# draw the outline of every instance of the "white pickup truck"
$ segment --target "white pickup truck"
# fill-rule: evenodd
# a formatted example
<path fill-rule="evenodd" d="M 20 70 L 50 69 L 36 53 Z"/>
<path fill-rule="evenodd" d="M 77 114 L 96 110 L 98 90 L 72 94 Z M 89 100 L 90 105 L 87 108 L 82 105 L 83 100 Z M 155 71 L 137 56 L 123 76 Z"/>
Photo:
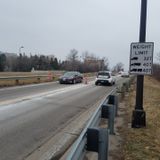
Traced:
<path fill-rule="evenodd" d="M 104 85 L 114 85 L 115 84 L 115 80 L 112 76 L 110 71 L 99 71 L 95 80 L 95 85 L 103 84 Z"/>

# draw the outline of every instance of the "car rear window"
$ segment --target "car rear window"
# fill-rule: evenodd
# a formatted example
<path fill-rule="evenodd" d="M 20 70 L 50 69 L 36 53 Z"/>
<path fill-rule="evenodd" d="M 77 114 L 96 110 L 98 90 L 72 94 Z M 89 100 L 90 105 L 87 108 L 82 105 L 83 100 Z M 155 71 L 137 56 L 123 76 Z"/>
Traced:
<path fill-rule="evenodd" d="M 72 76 L 76 74 L 73 72 L 67 72 L 63 75 L 66 76 Z"/>
<path fill-rule="evenodd" d="M 99 71 L 98 76 L 108 76 L 109 77 L 110 76 L 109 73 L 105 72 L 100 72 Z"/>

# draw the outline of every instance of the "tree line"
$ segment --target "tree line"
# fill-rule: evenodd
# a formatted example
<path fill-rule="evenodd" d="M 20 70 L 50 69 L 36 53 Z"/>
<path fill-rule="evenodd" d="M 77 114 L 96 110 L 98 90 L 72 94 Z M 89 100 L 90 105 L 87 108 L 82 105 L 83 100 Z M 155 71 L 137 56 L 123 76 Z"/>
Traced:
<path fill-rule="evenodd" d="M 12 53 L 12 54 L 0 52 L 0 72 L 6 71 L 21 72 L 30 72 L 32 69 L 37 70 L 58 70 L 75 71 L 73 70 L 79 71 L 83 73 L 88 72 L 96 72 L 100 70 L 109 70 L 109 63 L 108 58 L 104 57 L 101 58 L 96 56 L 96 55 L 87 51 L 86 51 L 79 56 L 79 52 L 75 49 L 71 49 L 65 60 L 62 61 L 57 59 L 54 55 L 47 56 L 45 55 L 37 55 L 37 54 L 28 56 L 24 53 L 20 53 L 19 55 Z M 153 75 L 156 79 L 160 80 L 160 53 L 158 53 L 156 58 L 158 59 L 157 63 L 153 64 Z M 123 71 L 123 67 L 124 67 L 123 63 L 119 62 L 112 69 L 112 71 L 116 72 Z"/>
<path fill-rule="evenodd" d="M 37 55 L 37 54 L 28 56 L 24 53 L 20 53 L 19 55 L 16 54 L 0 53 L 0 71 L 11 71 L 18 72 L 16 71 L 23 72 L 30 72 L 32 69 L 37 70 L 60 70 L 75 71 L 73 70 L 79 71 L 83 73 L 88 72 L 96 72 L 100 70 L 109 70 L 109 62 L 107 58 L 105 57 L 100 58 L 98 57 L 94 54 L 87 51 L 83 52 L 79 57 L 79 52 L 75 49 L 71 49 L 65 60 L 59 60 L 53 55 L 48 56 L 44 55 Z"/>
<path fill-rule="evenodd" d="M 13 54 L 6 54 L 2 53 L 4 54 L 0 54 L 0 71 L 11 71 L 18 72 L 16 71 L 23 72 L 28 72 L 32 70 L 34 68 L 36 70 L 47 70 L 58 69 L 58 59 L 53 56 L 49 57 L 49 56 L 40 55 L 36 55 L 32 56 L 33 55 L 28 56 L 24 54 L 26 53 L 22 54 L 20 53 L 19 55 Z"/>

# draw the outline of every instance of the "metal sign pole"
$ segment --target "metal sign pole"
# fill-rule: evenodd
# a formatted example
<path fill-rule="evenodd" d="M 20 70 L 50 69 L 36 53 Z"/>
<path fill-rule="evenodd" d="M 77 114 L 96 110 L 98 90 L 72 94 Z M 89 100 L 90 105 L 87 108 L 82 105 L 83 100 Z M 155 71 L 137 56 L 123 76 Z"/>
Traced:
<path fill-rule="evenodd" d="M 143 109 L 143 88 L 144 76 L 142 75 L 138 75 L 137 78 L 136 96 L 136 101 L 135 110 L 133 111 L 132 120 L 132 128 L 138 128 L 145 127 L 146 125 L 145 111 Z M 141 42 L 145 42 L 146 36 L 146 25 L 147 9 L 147 0 L 141 0 L 141 12 L 140 27 L 139 40 L 140 44 Z"/>

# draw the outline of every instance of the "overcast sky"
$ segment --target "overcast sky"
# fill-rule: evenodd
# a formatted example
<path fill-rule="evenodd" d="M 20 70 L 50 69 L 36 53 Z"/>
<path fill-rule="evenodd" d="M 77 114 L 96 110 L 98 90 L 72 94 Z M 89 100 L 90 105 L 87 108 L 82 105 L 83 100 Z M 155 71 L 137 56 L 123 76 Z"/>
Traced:
<path fill-rule="evenodd" d="M 71 49 L 75 48 L 79 51 L 79 55 L 86 50 L 100 57 L 106 57 L 109 59 L 110 67 L 114 66 L 116 63 L 121 62 L 125 64 L 125 68 L 128 69 L 130 50 L 130 42 L 138 42 L 139 36 L 140 0 L 0 0 L 0 51 L 2 51 L 18 53 L 20 46 L 24 46 L 23 52 L 30 53 L 49 54 L 53 54 L 60 59 L 64 60 Z M 146 41 L 155 42 L 154 56 L 160 51 L 160 22 L 159 18 L 160 4 L 160 0 L 148 0 L 147 36 Z"/>

